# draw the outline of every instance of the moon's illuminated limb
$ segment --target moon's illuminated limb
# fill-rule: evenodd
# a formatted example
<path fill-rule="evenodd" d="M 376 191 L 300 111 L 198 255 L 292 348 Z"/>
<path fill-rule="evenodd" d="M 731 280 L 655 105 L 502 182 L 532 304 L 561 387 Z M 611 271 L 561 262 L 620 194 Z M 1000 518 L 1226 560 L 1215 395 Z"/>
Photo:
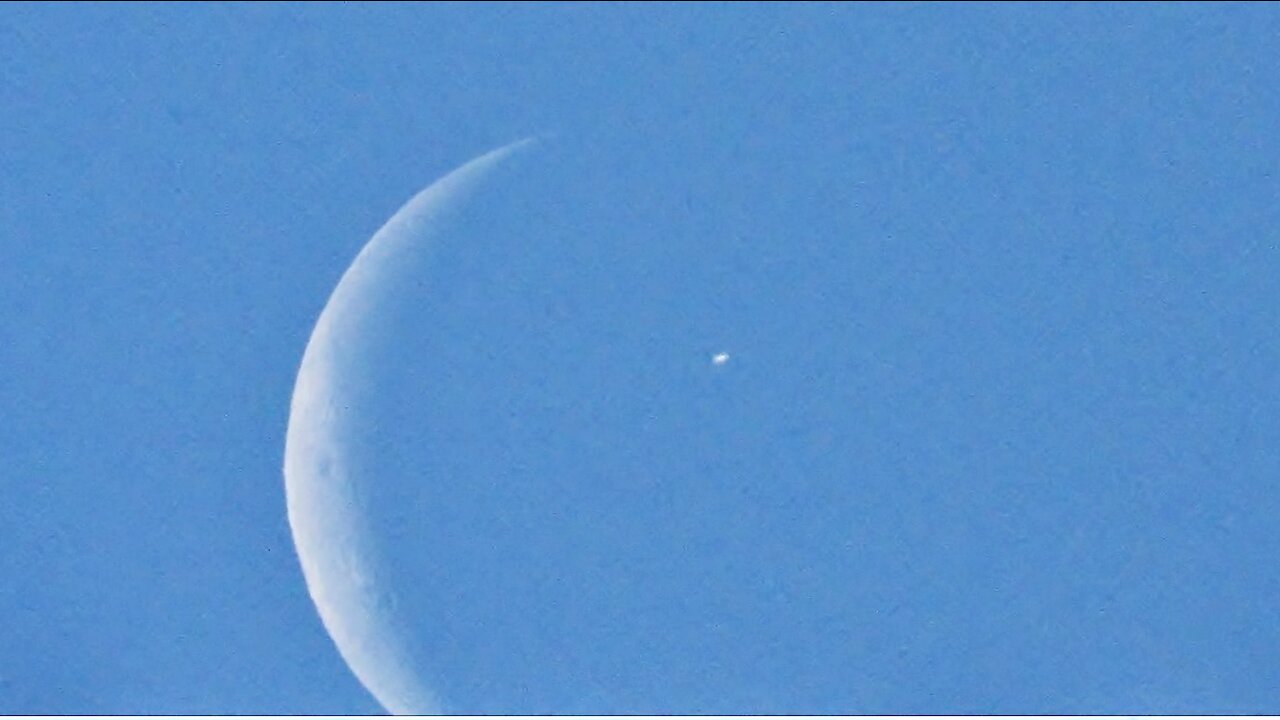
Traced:
<path fill-rule="evenodd" d="M 412 662 L 411 640 L 395 614 L 389 590 L 380 583 L 369 524 L 360 500 L 360 460 L 348 445 L 360 423 L 357 396 L 365 372 L 361 349 L 379 312 L 391 299 L 392 279 L 404 260 L 428 246 L 441 217 L 463 201 L 488 172 L 533 141 L 523 140 L 477 158 L 421 191 L 397 212 L 366 244 L 339 282 L 319 318 L 303 356 L 294 391 L 286 440 L 284 470 L 289 522 L 308 588 L 325 626 L 351 670 L 387 710 L 399 714 L 427 714 L 441 711 L 440 702 Z"/>

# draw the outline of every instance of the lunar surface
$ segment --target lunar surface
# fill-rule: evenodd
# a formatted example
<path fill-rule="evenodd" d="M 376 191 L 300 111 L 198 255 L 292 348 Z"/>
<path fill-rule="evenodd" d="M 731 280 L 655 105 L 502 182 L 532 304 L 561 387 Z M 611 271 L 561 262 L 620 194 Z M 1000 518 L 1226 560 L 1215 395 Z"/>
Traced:
<path fill-rule="evenodd" d="M 465 165 L 415 196 L 371 239 L 342 278 L 321 315 L 303 357 L 292 402 L 285 452 L 285 473 L 289 519 L 309 589 L 325 625 L 351 669 L 386 708 L 394 713 L 431 714 L 442 709 L 415 658 L 413 628 L 400 613 L 393 589 L 387 585 L 376 514 L 370 512 L 367 489 L 360 484 L 378 480 L 368 477 L 360 441 L 373 430 L 365 425 L 377 391 L 370 382 L 369 355 L 388 339 L 381 314 L 395 312 L 391 306 L 412 279 L 403 273 L 415 258 L 432 251 L 431 244 L 450 221 L 449 217 L 492 169 L 526 146 L 528 141 L 499 149 Z"/>

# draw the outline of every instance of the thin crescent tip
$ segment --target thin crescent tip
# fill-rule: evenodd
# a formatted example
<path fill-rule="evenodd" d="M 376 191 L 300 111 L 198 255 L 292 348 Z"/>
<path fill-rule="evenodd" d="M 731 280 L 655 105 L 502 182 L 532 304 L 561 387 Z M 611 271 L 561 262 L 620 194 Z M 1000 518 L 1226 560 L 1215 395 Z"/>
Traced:
<path fill-rule="evenodd" d="M 554 138 L 554 135 L 540 134 L 534 134 L 514 141 L 495 150 L 490 154 L 505 156 L 524 151 Z"/>

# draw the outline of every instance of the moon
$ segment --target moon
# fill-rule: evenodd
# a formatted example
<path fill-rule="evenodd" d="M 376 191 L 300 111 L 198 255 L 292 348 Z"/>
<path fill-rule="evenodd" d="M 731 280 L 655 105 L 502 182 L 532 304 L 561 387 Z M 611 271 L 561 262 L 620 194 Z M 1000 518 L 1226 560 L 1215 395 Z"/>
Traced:
<path fill-rule="evenodd" d="M 535 141 L 527 138 L 474 159 L 416 194 L 371 238 L 342 277 L 320 315 L 304 353 L 292 398 L 284 455 L 284 474 L 289 522 L 309 593 L 330 636 L 353 673 L 387 710 L 396 714 L 434 714 L 443 708 L 422 667 L 408 623 L 388 582 L 375 520 L 365 510 L 368 501 L 362 454 L 353 450 L 353 439 L 366 435 L 370 349 L 382 332 L 382 316 L 411 279 L 405 268 L 432 251 L 433 241 L 486 177 Z"/>
<path fill-rule="evenodd" d="M 288 516 L 305 579 L 324 625 L 354 675 L 388 711 L 399 714 L 772 714 L 802 710 L 818 714 L 865 708 L 869 682 L 861 673 L 881 656 L 874 632 L 883 601 L 864 581 L 869 568 L 890 567 L 908 548 L 872 525 L 861 508 L 883 501 L 894 478 L 867 478 L 831 448 L 858 437 L 846 406 L 850 389 L 816 384 L 834 376 L 831 357 L 787 352 L 821 339 L 817 326 L 754 287 L 769 269 L 731 232 L 717 232 L 689 210 L 691 186 L 680 167 L 618 162 L 608 135 L 537 145 L 525 140 L 474 160 L 418 194 L 374 235 L 336 286 L 304 353 L 292 402 L 284 458 Z M 751 362 L 729 373 L 736 347 L 751 347 Z M 737 293 L 750 309 L 717 300 Z"/>

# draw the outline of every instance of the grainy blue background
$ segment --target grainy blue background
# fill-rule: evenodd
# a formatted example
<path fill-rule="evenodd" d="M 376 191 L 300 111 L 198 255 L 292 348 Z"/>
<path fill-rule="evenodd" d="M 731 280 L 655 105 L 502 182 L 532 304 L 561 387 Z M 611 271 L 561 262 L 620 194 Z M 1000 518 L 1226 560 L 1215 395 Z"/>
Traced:
<path fill-rule="evenodd" d="M 657 702 L 699 711 L 708 687 L 757 702 L 741 711 L 1280 713 L 1280 417 L 1277 413 L 1280 234 L 1280 11 L 1273 5 L 604 6 L 5 5 L 0 8 L 0 687 L 0 713 L 360 713 L 380 710 L 341 663 L 307 596 L 287 528 L 280 468 L 291 385 L 311 326 L 338 277 L 367 238 L 414 191 L 469 158 L 528 134 L 587 140 L 597 166 L 626 168 L 628 196 L 597 200 L 680 210 L 643 216 L 635 266 L 658 267 L 674 251 L 695 267 L 661 302 L 701 309 L 707 345 L 675 347 L 711 377 L 669 391 L 672 428 L 704 419 L 709 401 L 735 410 L 704 436 L 657 450 L 655 469 L 686 468 L 698 452 L 734 481 L 737 515 L 704 517 L 738 539 L 734 557 L 763 571 L 673 562 L 673 583 L 709 576 L 711 597 L 742 591 L 737 640 L 707 649 L 690 614 L 672 613 L 664 666 L 617 665 Z M 614 276 L 599 267 L 576 276 L 587 292 L 600 292 Z M 707 672 L 701 651 L 743 663 Z M 605 422 L 587 445 L 627 430 Z M 501 655 L 483 670 L 501 685 Z M 709 355 L 724 350 L 734 359 L 712 369 Z"/>

